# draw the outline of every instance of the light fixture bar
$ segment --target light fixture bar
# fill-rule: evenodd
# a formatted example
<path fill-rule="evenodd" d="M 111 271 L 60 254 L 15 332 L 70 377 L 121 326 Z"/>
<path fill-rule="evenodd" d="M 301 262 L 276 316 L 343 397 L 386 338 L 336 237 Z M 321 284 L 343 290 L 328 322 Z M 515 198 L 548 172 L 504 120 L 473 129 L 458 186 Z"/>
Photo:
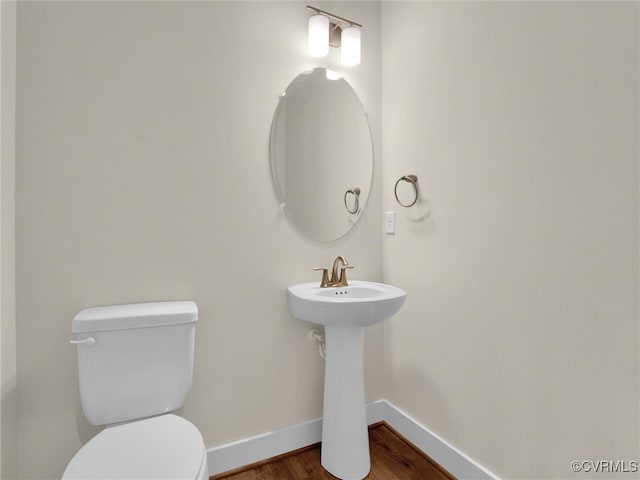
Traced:
<path fill-rule="evenodd" d="M 356 26 L 362 28 L 362 25 L 350 20 L 343 17 L 338 16 L 313 6 L 307 5 L 306 8 L 314 11 L 319 14 L 324 15 L 339 22 L 349 23 L 351 26 Z"/>

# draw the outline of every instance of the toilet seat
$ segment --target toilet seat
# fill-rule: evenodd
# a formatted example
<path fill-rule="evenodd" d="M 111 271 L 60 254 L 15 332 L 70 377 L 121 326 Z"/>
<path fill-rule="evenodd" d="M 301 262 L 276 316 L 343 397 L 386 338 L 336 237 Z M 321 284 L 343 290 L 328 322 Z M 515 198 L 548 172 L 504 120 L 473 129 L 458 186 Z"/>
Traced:
<path fill-rule="evenodd" d="M 167 414 L 106 428 L 84 445 L 76 454 L 68 465 L 62 479 L 183 479 L 194 480 L 207 477 L 206 451 L 202 437 L 197 428 L 185 419 L 172 414 Z"/>

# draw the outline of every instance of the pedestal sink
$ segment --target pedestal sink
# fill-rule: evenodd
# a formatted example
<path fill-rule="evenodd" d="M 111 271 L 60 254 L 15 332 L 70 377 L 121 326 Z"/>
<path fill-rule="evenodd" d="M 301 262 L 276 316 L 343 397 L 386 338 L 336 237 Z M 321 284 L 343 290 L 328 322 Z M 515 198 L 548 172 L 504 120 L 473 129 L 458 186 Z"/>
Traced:
<path fill-rule="evenodd" d="M 348 286 L 322 288 L 316 283 L 303 283 L 288 287 L 288 308 L 293 318 L 325 326 L 326 355 L 321 462 L 323 467 L 331 474 L 343 480 L 360 480 L 366 477 L 370 470 L 370 462 L 364 386 L 363 361 L 364 332 L 366 327 L 390 318 L 400 309 L 406 299 L 406 292 L 396 287 L 380 283 L 361 281 L 350 281 Z"/>

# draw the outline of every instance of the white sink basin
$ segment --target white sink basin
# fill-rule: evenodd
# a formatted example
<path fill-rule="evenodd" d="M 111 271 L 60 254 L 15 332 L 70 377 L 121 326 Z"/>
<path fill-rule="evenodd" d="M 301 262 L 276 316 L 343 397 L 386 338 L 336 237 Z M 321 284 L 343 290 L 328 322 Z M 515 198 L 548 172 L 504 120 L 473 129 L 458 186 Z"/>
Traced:
<path fill-rule="evenodd" d="M 348 287 L 335 287 L 321 288 L 317 282 L 297 284 L 288 288 L 288 305 L 289 311 L 294 318 L 322 325 L 353 325 L 368 326 L 390 318 L 401 308 L 407 295 L 405 291 L 394 286 L 380 283 L 364 281 L 350 281 Z"/>

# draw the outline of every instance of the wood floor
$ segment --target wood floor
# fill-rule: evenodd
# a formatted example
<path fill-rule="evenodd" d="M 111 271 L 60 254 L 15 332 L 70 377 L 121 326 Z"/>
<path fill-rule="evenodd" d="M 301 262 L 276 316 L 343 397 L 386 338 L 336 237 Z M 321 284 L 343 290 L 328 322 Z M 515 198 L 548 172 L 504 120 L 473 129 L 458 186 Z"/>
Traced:
<path fill-rule="evenodd" d="M 372 472 L 365 478 L 373 480 L 455 480 L 453 476 L 444 470 L 432 460 L 405 440 L 384 423 L 370 427 L 369 434 Z M 290 454 L 286 454 L 256 465 L 225 474 L 213 476 L 210 480 L 335 480 L 334 476 L 325 471 L 320 464 L 320 444 Z"/>

